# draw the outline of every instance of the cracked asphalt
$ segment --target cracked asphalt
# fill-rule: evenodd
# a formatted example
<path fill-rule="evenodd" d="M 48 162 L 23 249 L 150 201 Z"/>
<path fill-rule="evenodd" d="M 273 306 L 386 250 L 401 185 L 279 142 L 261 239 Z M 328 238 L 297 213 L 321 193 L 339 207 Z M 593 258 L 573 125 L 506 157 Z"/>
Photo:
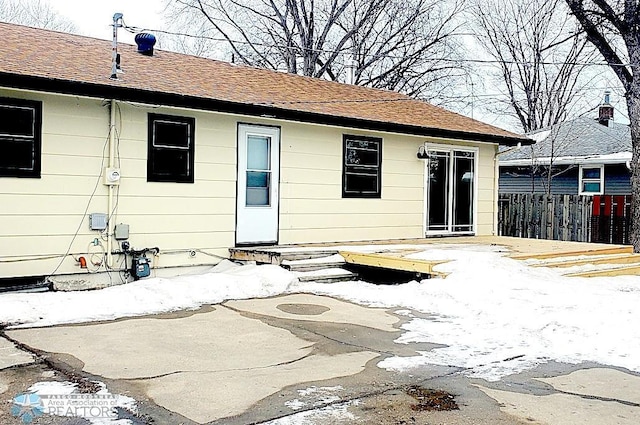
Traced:
<path fill-rule="evenodd" d="M 194 311 L 119 320 L 112 322 L 6 331 L 0 341 L 0 424 L 21 423 L 9 413 L 13 396 L 24 391 L 35 382 L 55 380 L 64 381 L 97 380 L 105 383 L 111 392 L 132 397 L 137 401 L 140 415 L 136 417 L 120 412 L 136 424 L 258 424 L 280 418 L 293 425 L 302 412 L 315 414 L 317 424 L 370 423 L 399 425 L 404 424 L 516 425 L 527 424 L 569 425 L 634 425 L 640 422 L 640 376 L 594 364 L 570 365 L 549 363 L 533 370 L 492 383 L 466 378 L 460 368 L 427 365 L 402 373 L 386 371 L 376 365 L 387 356 L 408 356 L 439 346 L 435 344 L 400 344 L 393 342 L 400 334 L 399 328 L 407 318 L 386 310 L 363 307 L 326 297 L 298 294 L 265 299 L 232 301 Z M 443 390 L 455 396 L 460 410 L 434 412 L 413 410 L 415 400 L 404 391 L 410 385 Z M 36 418 L 34 424 L 85 424 L 85 419 L 45 416 Z M 340 408 L 349 414 L 333 416 L 324 414 L 327 408 Z"/>

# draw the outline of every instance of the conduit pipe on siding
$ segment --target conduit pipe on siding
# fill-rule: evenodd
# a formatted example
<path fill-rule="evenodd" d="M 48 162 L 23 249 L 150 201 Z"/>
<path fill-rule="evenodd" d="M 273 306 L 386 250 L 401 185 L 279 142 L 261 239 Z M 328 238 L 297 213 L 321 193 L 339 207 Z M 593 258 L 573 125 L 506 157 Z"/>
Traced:
<path fill-rule="evenodd" d="M 112 256 L 113 245 L 114 227 L 112 214 L 113 210 L 114 185 L 110 184 L 108 187 L 108 206 L 107 215 L 108 219 L 107 224 L 107 266 L 109 269 L 113 267 L 113 254 Z M 113 98 L 110 102 L 110 116 L 109 139 L 108 168 L 110 169 L 115 166 L 116 132 L 115 123 L 116 125 L 116 102 Z"/>

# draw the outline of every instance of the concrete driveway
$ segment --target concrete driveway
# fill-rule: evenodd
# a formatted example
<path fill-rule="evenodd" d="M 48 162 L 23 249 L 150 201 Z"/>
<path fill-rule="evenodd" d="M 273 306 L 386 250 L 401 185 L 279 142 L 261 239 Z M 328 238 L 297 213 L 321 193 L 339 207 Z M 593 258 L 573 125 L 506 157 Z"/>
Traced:
<path fill-rule="evenodd" d="M 489 385 L 483 381 L 472 382 L 462 376 L 459 369 L 437 366 L 424 367 L 408 373 L 391 373 L 377 367 L 379 360 L 391 355 L 409 356 L 433 348 L 433 344 L 399 344 L 393 342 L 400 334 L 398 328 L 403 319 L 388 311 L 360 306 L 326 297 L 299 294 L 272 298 L 228 302 L 197 311 L 82 325 L 6 331 L 7 336 L 45 354 L 52 364 L 106 382 L 109 386 L 138 400 L 141 410 L 159 424 L 223 423 L 228 424 L 256 423 L 345 402 L 350 414 L 334 419 L 321 419 L 316 423 L 401 423 L 492 424 L 586 424 L 629 425 L 640 423 L 640 377 L 620 371 L 600 368 L 580 370 L 574 366 L 557 366 L 556 370 L 537 371 L 551 377 L 539 379 L 535 371 L 517 381 L 505 381 Z M 418 412 L 411 409 L 411 400 L 401 388 L 416 383 L 433 388 L 443 388 L 458 396 L 459 411 L 439 412 Z M 0 369 L 11 352 L 18 364 L 29 362 L 31 357 L 0 338 Z M 0 370 L 0 393 L 3 388 Z"/>

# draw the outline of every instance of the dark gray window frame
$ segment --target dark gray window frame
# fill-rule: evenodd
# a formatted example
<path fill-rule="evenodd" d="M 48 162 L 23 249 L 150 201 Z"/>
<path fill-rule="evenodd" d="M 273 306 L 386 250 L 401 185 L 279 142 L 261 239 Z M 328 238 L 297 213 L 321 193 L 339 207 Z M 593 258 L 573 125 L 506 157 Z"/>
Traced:
<path fill-rule="evenodd" d="M 195 118 L 191 117 L 177 116 L 152 113 L 148 113 L 148 146 L 147 169 L 147 182 L 194 183 L 195 172 L 194 168 L 195 144 Z M 187 149 L 169 146 L 155 146 L 155 123 L 159 121 L 181 124 L 185 124 L 189 126 L 188 133 Z M 187 166 L 187 175 L 162 174 L 155 173 L 153 167 L 157 152 L 162 151 L 170 151 L 173 150 L 188 151 Z"/>
<path fill-rule="evenodd" d="M 0 134 L 0 155 L 5 147 L 3 142 L 22 143 L 28 143 L 32 144 L 31 149 L 32 158 L 31 159 L 32 166 L 28 169 L 15 167 L 0 167 L 0 177 L 37 178 L 41 178 L 41 150 L 42 128 L 42 102 L 29 100 L 2 97 L 0 100 L 0 106 L 6 107 L 23 108 L 33 109 L 32 136 L 20 135 Z"/>
<path fill-rule="evenodd" d="M 380 199 L 382 192 L 382 147 L 383 139 L 375 137 L 355 135 L 343 135 L 342 176 L 342 198 L 369 198 Z M 377 166 L 365 165 L 358 165 L 348 164 L 348 141 L 364 141 L 377 143 Z M 358 173 L 359 171 L 373 176 L 375 174 L 377 189 L 376 191 L 363 191 L 348 187 L 348 181 L 347 176 L 351 173 Z"/>

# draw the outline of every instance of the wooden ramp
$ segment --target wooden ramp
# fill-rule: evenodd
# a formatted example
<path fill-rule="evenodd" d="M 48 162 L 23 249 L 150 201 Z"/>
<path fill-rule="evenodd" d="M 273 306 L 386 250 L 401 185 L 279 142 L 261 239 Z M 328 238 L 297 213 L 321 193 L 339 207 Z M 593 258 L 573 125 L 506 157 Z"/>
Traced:
<path fill-rule="evenodd" d="M 416 278 L 437 276 L 445 278 L 447 274 L 435 271 L 432 267 L 447 262 L 446 260 L 435 261 L 431 261 L 407 258 L 389 253 L 362 253 L 346 251 L 339 252 L 344 259 L 346 263 L 355 266 L 362 266 L 395 271 L 399 271 L 416 274 Z"/>

